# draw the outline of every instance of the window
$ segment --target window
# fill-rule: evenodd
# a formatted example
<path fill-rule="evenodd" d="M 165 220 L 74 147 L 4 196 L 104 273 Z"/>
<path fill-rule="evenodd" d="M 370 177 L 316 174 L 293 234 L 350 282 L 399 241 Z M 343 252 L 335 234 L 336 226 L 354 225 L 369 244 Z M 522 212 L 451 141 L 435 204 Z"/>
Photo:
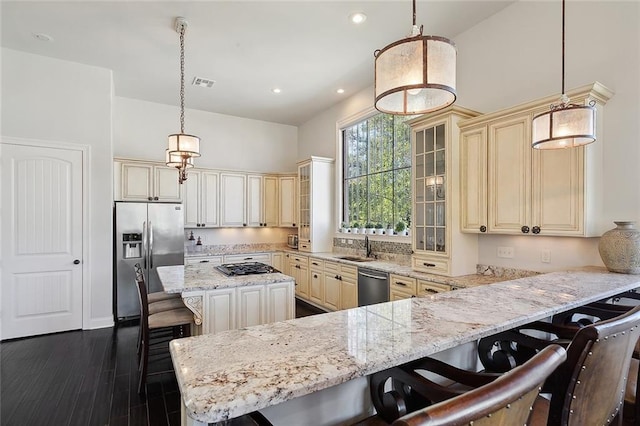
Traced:
<path fill-rule="evenodd" d="M 362 228 L 368 223 L 375 225 L 380 224 L 384 227 L 388 225 L 395 226 L 396 222 L 403 221 L 408 227 L 411 217 L 411 136 L 410 127 L 404 122 L 414 117 L 406 116 L 395 116 L 387 114 L 379 114 L 342 130 L 343 150 L 343 205 L 342 220 L 352 226 L 357 222 Z"/>

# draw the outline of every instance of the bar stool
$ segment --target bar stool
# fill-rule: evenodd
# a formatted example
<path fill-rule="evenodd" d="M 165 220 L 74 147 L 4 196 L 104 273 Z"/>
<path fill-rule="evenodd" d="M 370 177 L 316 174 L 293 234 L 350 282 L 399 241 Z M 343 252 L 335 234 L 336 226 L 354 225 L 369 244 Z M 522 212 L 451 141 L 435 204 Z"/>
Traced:
<path fill-rule="evenodd" d="M 164 310 L 150 315 L 150 306 L 148 302 L 145 280 L 139 264 L 136 264 L 136 283 L 138 291 L 141 315 L 140 322 L 139 361 L 139 378 L 138 391 L 141 395 L 144 391 L 147 375 L 149 374 L 150 338 L 150 331 L 164 329 L 171 330 L 174 338 L 181 337 L 188 337 L 191 332 L 191 326 L 193 323 L 193 314 L 189 309 L 184 306 L 176 309 Z M 153 372 L 156 374 L 172 371 L 168 369 L 163 371 Z M 164 356 L 168 353 L 164 347 Z"/>

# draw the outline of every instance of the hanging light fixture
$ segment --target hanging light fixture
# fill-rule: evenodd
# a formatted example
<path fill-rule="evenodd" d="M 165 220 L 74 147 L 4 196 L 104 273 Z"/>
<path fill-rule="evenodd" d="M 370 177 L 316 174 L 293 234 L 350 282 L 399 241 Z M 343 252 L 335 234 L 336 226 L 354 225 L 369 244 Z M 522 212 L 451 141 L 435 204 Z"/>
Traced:
<path fill-rule="evenodd" d="M 193 135 L 185 134 L 184 129 L 184 36 L 188 23 L 184 18 L 178 17 L 175 21 L 175 28 L 180 36 L 180 133 L 168 135 L 168 149 L 166 149 L 165 161 L 167 166 L 177 168 L 179 172 L 178 180 L 181 185 L 187 178 L 186 169 L 194 166 L 194 157 L 200 157 L 199 147 L 200 143 L 200 138 Z"/>
<path fill-rule="evenodd" d="M 444 108 L 453 103 L 456 98 L 456 48 L 454 43 L 447 38 L 436 36 L 422 36 L 423 28 L 416 25 L 416 0 L 413 0 L 413 22 L 411 35 L 374 52 L 375 60 L 375 108 L 381 112 L 399 115 L 408 115 L 428 113 Z"/>
<path fill-rule="evenodd" d="M 565 93 L 565 0 L 562 0 L 562 93 L 558 104 L 551 105 L 550 111 L 534 116 L 532 123 L 532 147 L 538 149 L 554 149 L 576 147 L 594 142 L 596 138 L 595 133 L 595 102 L 591 101 L 588 105 L 571 104 L 568 97 Z"/>

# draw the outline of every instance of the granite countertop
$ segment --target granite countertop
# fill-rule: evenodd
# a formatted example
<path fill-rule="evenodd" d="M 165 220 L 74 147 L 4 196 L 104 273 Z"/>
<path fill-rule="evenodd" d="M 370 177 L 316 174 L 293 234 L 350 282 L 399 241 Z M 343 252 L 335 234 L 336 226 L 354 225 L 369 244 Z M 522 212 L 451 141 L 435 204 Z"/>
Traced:
<path fill-rule="evenodd" d="M 249 275 L 245 276 L 227 276 L 217 270 L 214 264 L 206 263 L 198 263 L 191 265 L 179 265 L 158 267 L 157 271 L 165 292 L 170 293 L 180 293 L 189 291 L 208 290 L 254 285 L 268 284 L 292 281 L 293 278 L 280 273 L 273 273 Z"/>
<path fill-rule="evenodd" d="M 401 300 L 209 335 L 173 340 L 170 347 L 177 378 L 188 417 L 203 422 L 218 422 L 270 406 L 450 348 L 520 325 L 640 286 L 640 276 L 610 273 L 603 268 L 593 267 L 578 271 L 555 272 L 425 297 Z"/>
<path fill-rule="evenodd" d="M 217 256 L 238 254 L 259 253 L 270 253 L 283 251 L 289 247 L 285 244 L 279 243 L 264 243 L 260 244 L 245 244 L 223 245 L 203 245 L 201 251 L 195 251 L 195 248 L 186 246 L 184 254 L 185 258 L 192 257 Z"/>

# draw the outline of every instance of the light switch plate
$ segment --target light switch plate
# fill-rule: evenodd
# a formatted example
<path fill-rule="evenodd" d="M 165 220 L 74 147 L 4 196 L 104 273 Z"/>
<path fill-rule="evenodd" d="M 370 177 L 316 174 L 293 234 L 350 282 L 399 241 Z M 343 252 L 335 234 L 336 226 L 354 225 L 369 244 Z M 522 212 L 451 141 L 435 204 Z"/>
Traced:
<path fill-rule="evenodd" d="M 497 257 L 502 258 L 514 258 L 515 252 L 514 248 L 512 247 L 497 247 Z"/>

